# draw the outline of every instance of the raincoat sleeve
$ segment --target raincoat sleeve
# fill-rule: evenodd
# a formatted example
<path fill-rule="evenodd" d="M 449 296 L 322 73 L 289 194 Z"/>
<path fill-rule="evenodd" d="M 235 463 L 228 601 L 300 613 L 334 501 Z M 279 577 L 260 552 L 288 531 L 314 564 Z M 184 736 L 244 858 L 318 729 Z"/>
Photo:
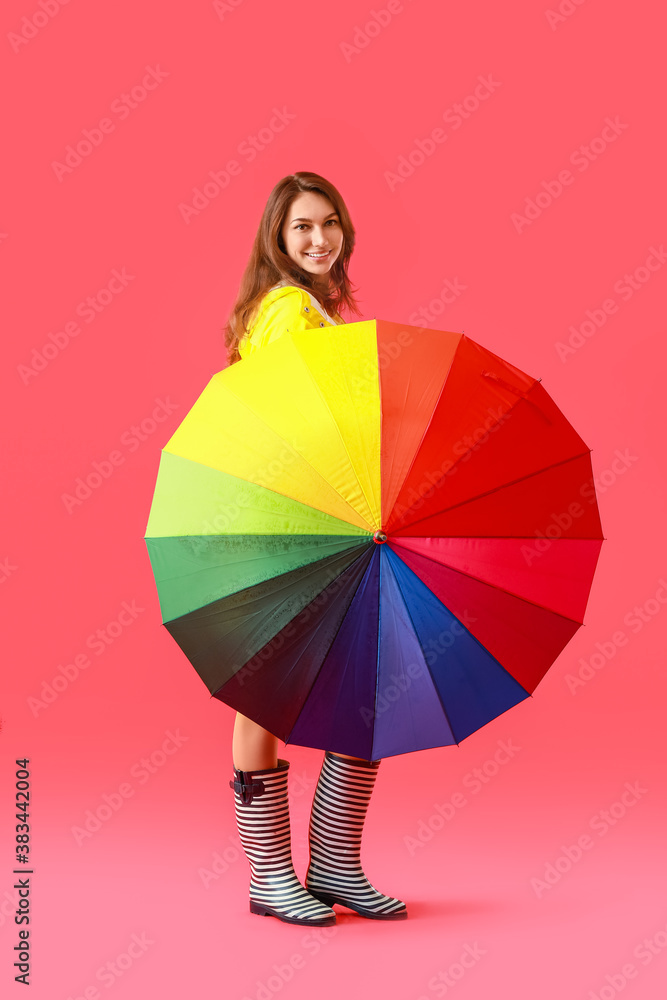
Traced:
<path fill-rule="evenodd" d="M 310 310 L 305 293 L 297 287 L 286 287 L 280 289 L 278 294 L 273 294 L 262 301 L 256 319 L 247 336 L 242 339 L 239 345 L 239 352 L 242 358 L 246 358 L 258 350 L 277 339 L 286 332 L 296 332 L 311 328 Z"/>

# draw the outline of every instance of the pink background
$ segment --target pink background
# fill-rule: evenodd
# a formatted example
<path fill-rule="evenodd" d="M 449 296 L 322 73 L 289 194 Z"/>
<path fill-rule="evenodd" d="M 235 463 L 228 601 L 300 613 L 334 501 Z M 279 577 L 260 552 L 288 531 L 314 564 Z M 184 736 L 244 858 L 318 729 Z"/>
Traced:
<path fill-rule="evenodd" d="M 664 845 L 665 681 L 664 300 L 666 240 L 664 130 L 664 14 L 656 3 L 589 2 L 512 0 L 503 4 L 339 0 L 335 6 L 253 0 L 181 5 L 8 0 L 2 12 L 5 174 L 0 246 L 8 306 L 2 386 L 6 479 L 0 577 L 5 614 L 1 749 L 0 983 L 4 996 L 26 995 L 13 978 L 14 759 L 28 755 L 32 773 L 32 993 L 34 1000 L 88 997 L 311 998 L 378 996 L 391 1000 L 508 997 L 514 1000 L 664 996 L 667 967 Z M 538 378 L 592 449 L 605 538 L 584 626 L 528 700 L 460 744 L 383 761 L 368 816 L 362 856 L 371 882 L 408 903 L 410 919 L 393 925 L 340 912 L 335 930 L 318 941 L 308 930 L 248 914 L 248 864 L 239 852 L 230 790 L 232 710 L 213 699 L 161 624 L 156 593 L 143 540 L 161 448 L 225 357 L 221 336 L 266 198 L 279 177 L 308 169 L 329 177 L 347 201 L 359 238 L 350 269 L 365 315 L 414 324 L 415 311 L 435 301 L 427 326 L 464 333 Z M 288 746 L 295 868 L 305 876 L 308 813 L 322 754 Z M 187 223 L 179 207 L 232 159 L 241 170 Z M 60 180 L 53 165 L 106 117 L 108 132 Z M 63 498 L 113 453 L 106 479 L 69 513 Z M 403 181 L 390 183 L 392 173 L 439 127 L 446 136 Z M 33 702 L 84 653 L 89 663 L 41 709 Z M 78 843 L 75 832 L 107 797 L 117 808 L 95 833 Z M 117 293 L 90 322 L 76 308 L 111 282 Z M 117 620 L 124 603 L 133 608 L 108 646 L 90 648 L 88 637 Z M 558 350 L 588 318 L 591 325 L 563 361 Z M 458 791 L 466 801 L 447 821 L 436 811 Z M 491 763 L 501 740 L 519 749 L 500 768 Z M 571 680 L 596 651 L 598 666 L 573 690 Z M 439 296 L 447 280 L 463 291 L 444 306 Z M 245 142 L 263 129 L 263 146 L 251 160 Z M 515 220 L 542 191 L 532 222 Z M 482 77 L 493 82 L 482 100 L 471 98 Z M 121 104 L 148 74 L 150 89 Z M 294 116 L 276 132 L 275 108 Z M 570 848 L 587 835 L 580 859 Z"/>

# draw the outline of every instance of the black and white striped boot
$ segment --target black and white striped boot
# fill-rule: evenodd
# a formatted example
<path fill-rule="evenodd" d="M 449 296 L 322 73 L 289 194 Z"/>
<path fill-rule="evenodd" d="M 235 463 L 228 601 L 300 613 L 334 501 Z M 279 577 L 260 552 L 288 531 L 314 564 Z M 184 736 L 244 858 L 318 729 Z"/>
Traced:
<path fill-rule="evenodd" d="M 309 828 L 310 859 L 304 884 L 310 893 L 328 905 L 340 904 L 364 916 L 379 919 L 400 919 L 408 917 L 405 902 L 378 892 L 365 876 L 360 861 L 362 831 L 380 761 L 349 760 L 326 751 L 313 800 Z"/>
<path fill-rule="evenodd" d="M 314 926 L 326 926 L 336 923 L 336 912 L 310 894 L 298 879 L 294 870 L 291 852 L 291 840 L 288 795 L 288 760 L 278 759 L 276 768 L 248 771 L 234 769 L 234 779 L 228 783 L 234 789 L 235 810 L 239 836 L 251 869 L 250 892 L 250 912 L 261 915 L 272 915 L 286 922 Z"/>

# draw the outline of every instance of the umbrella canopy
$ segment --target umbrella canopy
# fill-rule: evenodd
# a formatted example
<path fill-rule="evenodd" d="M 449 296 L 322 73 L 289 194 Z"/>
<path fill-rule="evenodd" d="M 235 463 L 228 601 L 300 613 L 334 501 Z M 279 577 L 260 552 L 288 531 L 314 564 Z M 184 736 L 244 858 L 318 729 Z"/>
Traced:
<path fill-rule="evenodd" d="M 528 696 L 581 624 L 602 541 L 589 450 L 538 381 L 459 333 L 426 330 L 375 320 L 287 335 L 213 377 L 162 452 L 146 537 L 164 624 L 215 697 L 257 722 L 285 742 L 371 759 L 457 743 Z"/>

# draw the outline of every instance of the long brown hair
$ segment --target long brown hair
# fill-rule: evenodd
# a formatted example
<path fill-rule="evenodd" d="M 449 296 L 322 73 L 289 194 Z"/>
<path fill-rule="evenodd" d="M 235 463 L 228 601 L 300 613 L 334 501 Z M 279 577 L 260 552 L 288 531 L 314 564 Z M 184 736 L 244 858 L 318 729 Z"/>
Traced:
<path fill-rule="evenodd" d="M 237 345 L 245 334 L 262 299 L 269 289 L 281 280 L 313 293 L 328 313 L 334 315 L 343 305 L 350 311 L 361 316 L 348 275 L 348 265 L 355 243 L 355 231 L 346 206 L 335 186 L 318 174 L 302 171 L 283 177 L 274 187 L 265 206 L 248 263 L 242 277 L 238 296 L 223 331 L 230 365 L 241 360 Z M 287 255 L 282 235 L 282 228 L 288 211 L 294 199 L 302 192 L 316 192 L 328 198 L 338 215 L 343 233 L 342 249 L 329 272 L 330 284 L 326 298 L 314 285 L 313 276 L 298 265 Z"/>

